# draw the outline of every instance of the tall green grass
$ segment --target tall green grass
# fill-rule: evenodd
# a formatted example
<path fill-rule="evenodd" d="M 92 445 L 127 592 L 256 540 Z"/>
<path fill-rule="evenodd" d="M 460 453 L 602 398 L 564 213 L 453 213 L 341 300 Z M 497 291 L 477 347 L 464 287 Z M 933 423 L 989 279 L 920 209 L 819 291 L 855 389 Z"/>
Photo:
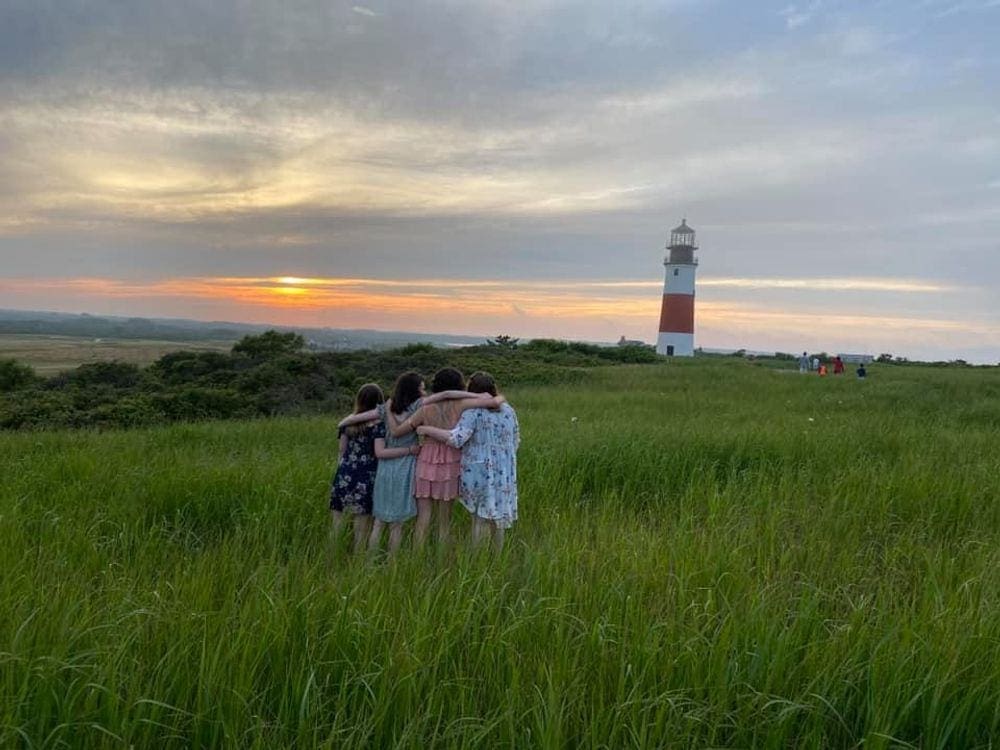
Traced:
<path fill-rule="evenodd" d="M 395 560 L 367 564 L 329 546 L 326 492 L 335 452 L 335 425 L 320 418 L 190 425 L 126 432 L 0 434 L 0 746 L 54 747 L 592 747 L 989 747 L 1000 734 L 1000 370 L 875 369 L 870 380 L 807 377 L 723 360 L 595 371 L 583 385 L 520 389 L 509 394 L 522 420 L 521 517 L 502 556 L 405 552 Z"/>

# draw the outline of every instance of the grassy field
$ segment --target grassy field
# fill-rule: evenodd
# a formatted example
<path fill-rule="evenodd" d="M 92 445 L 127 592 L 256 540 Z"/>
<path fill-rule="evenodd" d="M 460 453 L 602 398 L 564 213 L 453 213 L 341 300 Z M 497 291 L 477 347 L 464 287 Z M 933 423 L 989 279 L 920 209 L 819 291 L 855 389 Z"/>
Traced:
<path fill-rule="evenodd" d="M 174 426 L 140 431 L 0 433 L 0 746 L 51 747 L 587 747 L 992 747 L 1000 730 L 1000 370 L 873 367 L 870 380 L 801 376 L 737 361 L 717 360 L 596 369 L 581 386 L 521 388 L 509 393 L 522 421 L 521 517 L 502 556 L 428 553 L 366 564 L 328 546 L 326 492 L 333 466 L 335 427 L 321 418 Z"/>
<path fill-rule="evenodd" d="M 167 353 L 179 350 L 202 351 L 230 351 L 233 341 L 213 341 L 181 342 L 162 340 L 123 339 L 23 334 L 0 334 L 0 359 L 13 358 L 32 366 L 39 375 L 48 376 L 92 362 L 117 360 L 143 366 L 148 365 Z"/>

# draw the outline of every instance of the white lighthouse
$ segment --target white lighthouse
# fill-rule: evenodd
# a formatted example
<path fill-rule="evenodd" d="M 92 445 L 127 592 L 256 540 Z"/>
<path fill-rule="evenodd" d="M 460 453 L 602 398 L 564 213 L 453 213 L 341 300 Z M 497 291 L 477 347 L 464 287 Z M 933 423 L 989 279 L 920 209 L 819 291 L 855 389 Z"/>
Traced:
<path fill-rule="evenodd" d="M 694 356 L 694 308 L 697 261 L 694 255 L 696 248 L 694 231 L 683 219 L 680 225 L 671 230 L 670 239 L 666 247 L 667 253 L 664 260 L 665 276 L 657 349 L 658 354 L 672 356 Z"/>

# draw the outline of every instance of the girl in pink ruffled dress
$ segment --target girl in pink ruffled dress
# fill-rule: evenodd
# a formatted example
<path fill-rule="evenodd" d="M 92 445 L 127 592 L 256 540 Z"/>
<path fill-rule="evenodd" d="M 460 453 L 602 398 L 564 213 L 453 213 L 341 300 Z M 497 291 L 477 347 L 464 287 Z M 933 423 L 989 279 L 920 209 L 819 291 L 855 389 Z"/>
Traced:
<path fill-rule="evenodd" d="M 417 519 L 414 530 L 414 544 L 419 547 L 425 541 L 430 522 L 433 506 L 437 506 L 439 542 L 445 543 L 449 540 L 451 512 L 454 500 L 460 498 L 461 450 L 433 439 L 426 439 L 422 446 L 415 465 L 415 496 L 417 504 Z M 464 384 L 462 373 L 453 368 L 443 368 L 436 373 L 432 382 L 432 390 L 435 395 L 426 399 L 420 409 L 407 419 L 397 424 L 390 418 L 389 427 L 394 436 L 403 435 L 423 425 L 449 430 L 455 427 L 465 409 L 495 405 L 480 398 L 447 398 L 448 396 L 473 395 L 463 392 Z"/>

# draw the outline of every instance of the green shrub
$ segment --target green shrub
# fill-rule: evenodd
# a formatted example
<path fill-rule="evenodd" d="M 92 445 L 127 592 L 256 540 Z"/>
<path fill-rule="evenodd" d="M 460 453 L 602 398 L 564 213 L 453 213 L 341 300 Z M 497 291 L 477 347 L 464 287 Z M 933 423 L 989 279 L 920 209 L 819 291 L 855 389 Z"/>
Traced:
<path fill-rule="evenodd" d="M 14 359 L 0 359 L 0 393 L 12 391 L 27 387 L 37 382 L 38 378 L 31 366 L 21 363 Z"/>
<path fill-rule="evenodd" d="M 162 422 L 328 412 L 348 409 L 356 389 L 364 382 L 378 382 L 388 394 L 399 373 L 413 369 L 429 380 L 437 369 L 450 365 L 468 375 L 477 370 L 491 371 L 503 388 L 523 384 L 550 384 L 580 382 L 591 368 L 622 364 L 643 364 L 661 361 L 650 347 L 602 347 L 584 343 L 541 340 L 515 345 L 486 344 L 463 348 L 443 348 L 421 343 L 390 351 L 303 352 L 301 336 L 270 331 L 259 336 L 247 336 L 233 347 L 233 353 L 177 351 L 165 355 L 144 370 L 124 362 L 90 363 L 40 383 L 37 388 L 23 387 L 18 391 L 19 404 L 3 406 L 0 426 L 9 429 L 42 426 L 136 426 Z"/>
<path fill-rule="evenodd" d="M 12 429 L 72 426 L 74 414 L 79 411 L 73 403 L 72 394 L 63 392 L 40 390 L 30 390 L 17 393 L 16 398 L 11 395 L 0 395 L 0 429 Z"/>
<path fill-rule="evenodd" d="M 401 355 L 410 357 L 423 354 L 431 354 L 435 353 L 437 348 L 433 344 L 427 343 L 415 343 L 404 346 L 399 350 Z"/>
<path fill-rule="evenodd" d="M 136 364 L 116 361 L 86 363 L 73 370 L 61 373 L 48 381 L 49 387 L 58 388 L 66 387 L 89 388 L 96 386 L 107 386 L 118 389 L 134 387 L 139 383 L 141 377 L 140 368 Z"/>
<path fill-rule="evenodd" d="M 293 332 L 281 333 L 274 330 L 269 330 L 262 334 L 245 336 L 232 347 L 233 354 L 245 356 L 253 360 L 262 360 L 295 353 L 304 348 L 305 342 L 302 336 Z"/>
<path fill-rule="evenodd" d="M 234 359 L 231 355 L 215 352 L 176 351 L 166 354 L 149 367 L 150 373 L 164 382 L 172 385 L 202 381 L 208 379 L 218 382 L 222 380 L 231 380 L 234 376 Z M 225 373 L 226 377 L 221 379 L 217 377 L 221 373 Z"/>

